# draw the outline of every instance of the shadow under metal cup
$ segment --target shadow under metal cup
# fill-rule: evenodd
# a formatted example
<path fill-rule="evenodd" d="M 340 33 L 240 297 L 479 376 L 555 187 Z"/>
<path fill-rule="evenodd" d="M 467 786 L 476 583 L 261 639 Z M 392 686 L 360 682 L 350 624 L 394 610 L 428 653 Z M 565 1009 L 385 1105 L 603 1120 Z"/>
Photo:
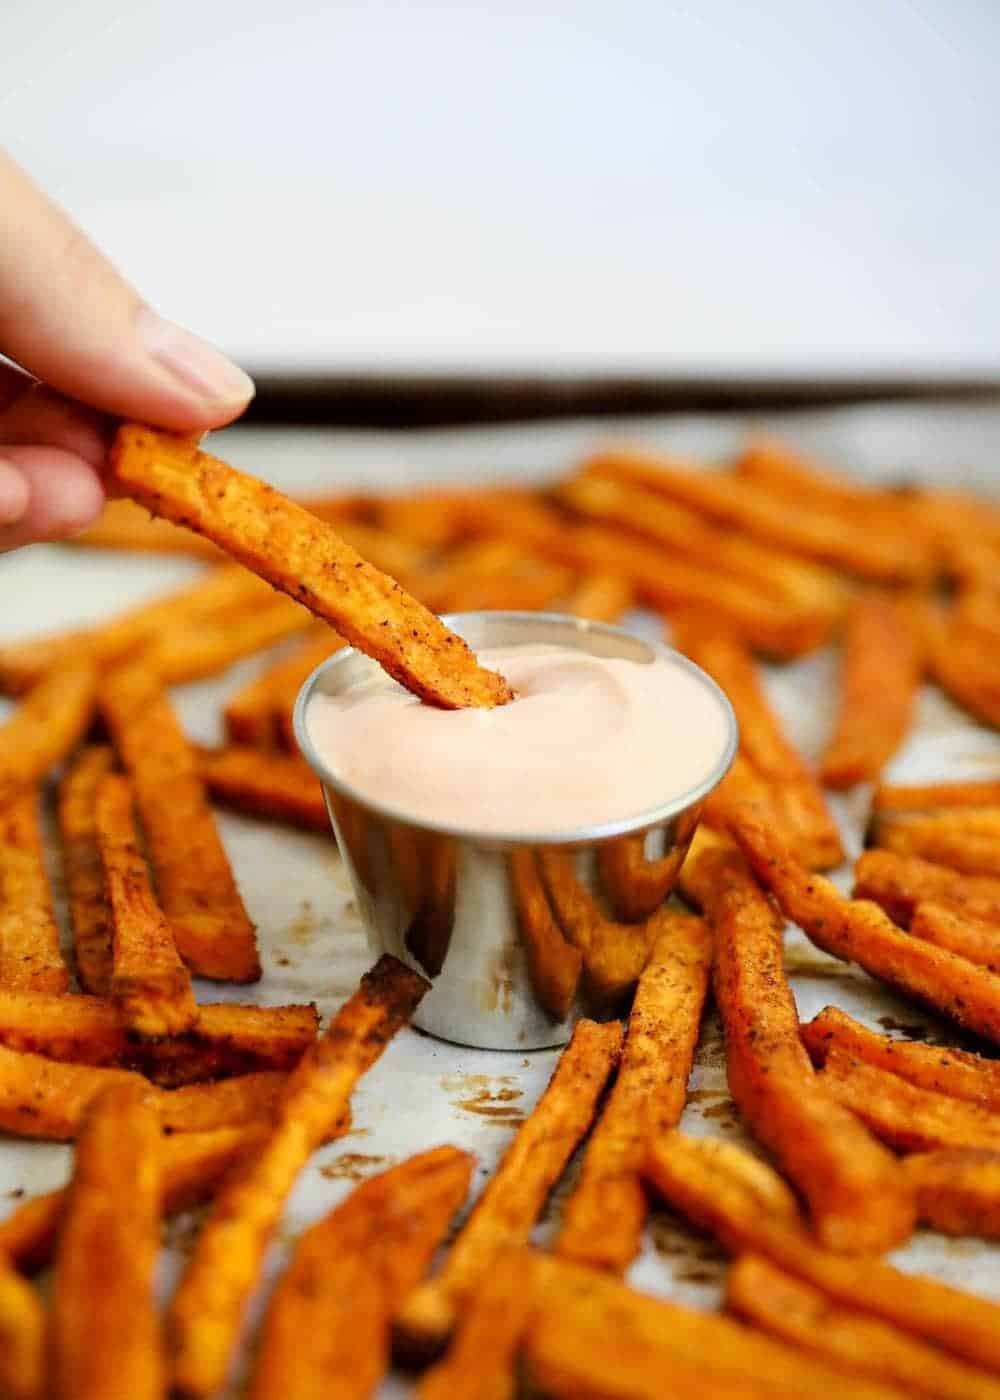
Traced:
<path fill-rule="evenodd" d="M 295 707 L 294 728 L 300 750 L 321 781 L 327 805 L 374 956 L 389 952 L 425 975 L 432 985 L 413 1019 L 416 1026 L 442 1039 L 479 1048 L 528 1050 L 565 1044 L 580 1015 L 612 1015 L 636 976 L 645 949 L 643 920 L 663 903 L 673 886 L 697 824 L 703 801 L 727 773 L 737 747 L 737 726 L 730 704 L 714 682 L 685 657 L 610 626 L 553 614 L 480 611 L 445 619 L 476 650 L 514 645 L 555 644 L 603 657 L 648 662 L 661 655 L 696 676 L 727 717 L 728 741 L 718 763 L 696 788 L 636 817 L 551 836 L 531 833 L 531 774 L 525 773 L 524 831 L 497 835 L 415 821 L 352 789 L 327 766 L 311 744 L 307 716 L 313 695 L 342 693 L 374 675 L 377 664 L 354 649 L 343 650 L 319 667 L 305 684 Z"/>

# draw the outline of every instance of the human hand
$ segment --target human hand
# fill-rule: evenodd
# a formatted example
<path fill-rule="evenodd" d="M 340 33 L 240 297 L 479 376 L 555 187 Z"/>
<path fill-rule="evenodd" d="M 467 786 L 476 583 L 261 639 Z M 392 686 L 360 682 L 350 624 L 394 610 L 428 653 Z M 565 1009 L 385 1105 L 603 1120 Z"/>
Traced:
<path fill-rule="evenodd" d="M 95 518 L 104 502 L 100 477 L 115 417 L 127 417 L 177 431 L 205 431 L 233 420 L 254 394 L 251 378 L 205 342 L 157 316 L 96 249 L 7 156 L 0 152 L 0 352 L 22 369 L 0 363 L 0 550 L 77 533 Z"/>

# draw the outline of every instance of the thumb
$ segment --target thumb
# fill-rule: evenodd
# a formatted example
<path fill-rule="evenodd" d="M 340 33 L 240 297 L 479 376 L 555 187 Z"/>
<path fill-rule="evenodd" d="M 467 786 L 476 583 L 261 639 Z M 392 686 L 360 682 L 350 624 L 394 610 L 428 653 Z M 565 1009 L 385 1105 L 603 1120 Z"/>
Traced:
<path fill-rule="evenodd" d="M 203 430 L 229 422 L 241 412 L 254 393 L 250 378 L 205 341 L 157 316 L 58 207 L 52 204 L 13 161 L 0 152 L 0 351 L 55 390 L 104 412 L 178 430 Z"/>

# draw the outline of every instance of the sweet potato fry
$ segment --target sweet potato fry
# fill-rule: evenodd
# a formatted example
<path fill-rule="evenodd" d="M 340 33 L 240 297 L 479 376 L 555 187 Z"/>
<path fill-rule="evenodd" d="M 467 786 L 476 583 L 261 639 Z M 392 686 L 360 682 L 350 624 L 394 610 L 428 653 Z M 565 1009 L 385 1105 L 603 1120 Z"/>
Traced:
<path fill-rule="evenodd" d="M 162 1183 L 161 1214 L 171 1216 L 201 1203 L 209 1198 L 229 1170 L 247 1154 L 256 1148 L 270 1130 L 267 1121 L 257 1121 L 239 1126 L 166 1136 L 161 1141 Z M 35 1274 L 50 1265 L 65 1202 L 66 1187 L 27 1200 L 0 1224 L 0 1255 L 8 1259 L 24 1274 Z"/>
<path fill-rule="evenodd" d="M 273 596 L 267 584 L 239 565 L 231 564 L 203 572 L 193 584 L 159 597 L 152 602 L 127 611 L 97 627 L 11 643 L 0 648 L 0 689 L 9 694 L 19 694 L 37 683 L 47 673 L 84 658 L 102 668 L 132 656 L 167 630 L 184 629 L 222 616 L 241 614 Z"/>
<path fill-rule="evenodd" d="M 660 1397 L 748 1397 L 779 1396 L 805 1398 L 833 1394 L 882 1400 L 905 1393 L 839 1371 L 722 1316 L 688 1309 L 644 1295 L 601 1273 L 560 1260 L 536 1256 L 538 1308 L 527 1335 L 526 1354 L 530 1379 L 546 1393 L 569 1397 L 613 1397 L 617 1400 L 656 1400 Z"/>
<path fill-rule="evenodd" d="M 791 823 L 781 800 L 780 791 L 775 791 L 760 775 L 745 754 L 738 750 L 728 773 L 718 787 L 706 798 L 701 811 L 701 831 L 707 827 L 716 831 L 725 831 L 738 814 L 738 809 L 748 802 L 754 803 L 759 810 L 767 813 L 766 820 L 798 854 L 802 843 L 801 857 L 808 861 L 812 852 L 812 844 L 808 837 L 803 840 L 799 829 Z"/>
<path fill-rule="evenodd" d="M 827 1055 L 820 1079 L 836 1099 L 853 1113 L 880 1139 L 900 1153 L 924 1152 L 946 1147 L 980 1147 L 1000 1151 L 1000 1119 L 988 1108 L 916 1086 L 890 1073 L 859 1060 L 853 1060 L 843 1051 L 832 1049 Z"/>
<path fill-rule="evenodd" d="M 760 880 L 774 895 L 787 917 L 795 921 L 816 945 L 836 957 L 856 962 L 875 978 L 987 1039 L 1000 1040 L 1000 978 L 967 960 L 913 938 L 899 929 L 877 905 L 861 899 L 846 900 L 831 882 L 802 868 L 757 818 L 748 814 L 732 831 Z"/>
<path fill-rule="evenodd" d="M 605 918 L 596 901 L 578 878 L 571 855 L 560 849 L 552 848 L 538 852 L 539 867 L 553 910 L 567 941 L 581 951 L 588 989 L 597 1001 L 610 1004 L 634 986 L 645 965 L 660 927 L 660 910 L 640 924 L 617 923 Z"/>
<path fill-rule="evenodd" d="M 892 1074 L 922 1089 L 979 1105 L 1000 1114 L 1000 1062 L 957 1049 L 892 1038 L 870 1030 L 836 1007 L 828 1006 L 800 1029 L 802 1040 L 815 1064 L 822 1067 L 830 1051 L 837 1051 Z"/>
<path fill-rule="evenodd" d="M 972 1235 L 988 1239 L 1000 1239 L 1000 1153 L 988 1149 L 960 1148 L 912 1154 L 904 1159 L 903 1169 L 915 1191 L 918 1217 L 921 1223 L 939 1232 L 957 1235 Z"/>
<path fill-rule="evenodd" d="M 119 550 L 133 552 L 175 554 L 217 560 L 222 556 L 211 543 L 192 532 L 167 521 L 154 519 L 143 507 L 127 499 L 107 501 L 99 520 L 70 542 L 78 547 Z"/>
<path fill-rule="evenodd" d="M 59 936 L 46 869 L 37 790 L 29 787 L 0 809 L 0 988 L 58 993 L 69 989 L 69 973 L 60 953 Z"/>
<path fill-rule="evenodd" d="M 883 513 L 869 513 L 862 528 L 846 529 L 843 512 L 832 512 L 827 502 L 819 506 L 799 496 L 796 500 L 784 491 L 776 492 L 751 479 L 717 471 L 706 471 L 654 454 L 628 448 L 601 454 L 584 465 L 587 474 L 638 484 L 690 508 L 711 520 L 755 539 L 877 582 L 897 582 L 924 579 L 931 571 L 932 561 L 924 539 L 915 533 L 906 521 L 896 522 Z"/>
<path fill-rule="evenodd" d="M 620 1054 L 622 1031 L 617 1021 L 600 1025 L 586 1020 L 579 1022 L 540 1102 L 521 1128 L 460 1233 L 440 1272 L 409 1298 L 397 1322 L 409 1346 L 433 1351 L 448 1336 L 463 1305 L 478 1289 L 505 1248 L 525 1243 L 543 1204 L 592 1120 L 598 1100 Z"/>
<path fill-rule="evenodd" d="M 249 1395 L 250 1400 L 311 1400 L 319 1396 L 369 1397 L 388 1365 L 390 1319 L 424 1274 L 451 1218 L 465 1197 L 475 1161 L 470 1155 L 447 1146 L 417 1156 L 364 1183 L 300 1239 L 289 1267 L 276 1287 L 263 1325 L 260 1348 Z"/>
<path fill-rule="evenodd" d="M 289 1070 L 315 1039 L 319 1019 L 314 1006 L 257 1007 L 228 1004 L 200 1005 L 198 1027 L 184 1035 L 160 1042 L 141 1042 L 131 1035 L 117 1007 L 110 1001 L 90 996 L 66 996 L 0 989 L 0 1043 L 12 1049 L 41 1054 L 50 1059 L 89 1065 L 134 1068 L 161 1085 L 177 1085 L 264 1069 Z"/>
<path fill-rule="evenodd" d="M 345 645 L 325 624 L 316 623 L 306 636 L 285 656 L 270 666 L 256 679 L 233 696 L 225 706 L 224 715 L 227 737 L 231 743 L 266 749 L 282 741 L 277 725 L 279 713 L 289 707 L 289 696 L 292 702 L 314 669 Z"/>
<path fill-rule="evenodd" d="M 336 627 L 346 639 L 374 657 L 392 675 L 426 701 L 447 708 L 503 704 L 512 697 L 504 679 L 479 667 L 467 645 L 391 580 L 369 564 L 331 528 L 265 484 L 232 469 L 176 437 L 136 425 L 120 427 L 112 452 L 112 481 L 158 514 L 192 527 Z"/>
<path fill-rule="evenodd" d="M 908 733 L 921 669 L 921 654 L 917 633 L 906 604 L 878 591 L 862 593 L 851 609 L 845 634 L 836 727 L 820 763 L 820 780 L 829 788 L 844 789 L 863 781 L 874 781 Z"/>
<path fill-rule="evenodd" d="M 112 1395 L 128 1396 L 130 1400 L 159 1400 L 164 1390 L 164 1358 L 153 1288 L 159 1238 L 161 1171 L 158 1119 L 145 1100 L 141 1086 L 129 1084 L 107 1089 L 93 1105 L 78 1143 L 75 1167 L 59 1235 L 50 1322 L 51 1397 L 55 1400 L 101 1400 Z"/>
<path fill-rule="evenodd" d="M 595 474 L 585 474 L 567 481 L 560 491 L 560 499 L 577 513 L 651 539 L 668 551 L 682 552 L 686 559 L 758 587 L 762 593 L 816 621 L 817 627 L 829 627 L 844 614 L 850 594 L 845 583 L 829 570 L 710 524 L 702 515 L 643 487 Z"/>
<path fill-rule="evenodd" d="M 744 1255 L 730 1270 L 726 1283 L 726 1305 L 747 1322 L 784 1341 L 820 1357 L 834 1368 L 842 1368 L 850 1375 L 860 1375 L 898 1387 L 907 1395 L 949 1400 L 1000 1400 L 1000 1382 L 887 1324 L 848 1307 L 835 1305 L 819 1290 L 756 1255 Z"/>
<path fill-rule="evenodd" d="M 926 628 L 929 667 L 932 677 L 949 698 L 980 722 L 995 727 L 1000 726 L 1000 666 L 997 662 L 995 648 L 985 647 L 978 629 L 958 626 L 954 621 L 947 622 L 934 618 L 932 613 Z"/>
<path fill-rule="evenodd" d="M 114 757 L 109 747 L 89 746 L 79 752 L 59 785 L 58 820 L 77 976 L 83 990 L 96 995 L 108 995 L 112 966 L 112 938 L 110 910 L 96 837 L 96 794 L 99 783 L 113 767 Z"/>
<path fill-rule="evenodd" d="M 860 855 L 855 867 L 854 897 L 878 903 L 899 925 L 908 926 L 917 907 L 929 903 L 943 906 L 973 919 L 1000 925 L 1000 879 L 981 876 L 968 876 L 917 857 L 906 857 L 889 851 L 869 850 Z"/>
<path fill-rule="evenodd" d="M 873 844 L 900 854 L 918 857 L 966 874 L 1000 877 L 1000 807 L 991 807 L 930 814 L 876 818 L 870 834 Z"/>
<path fill-rule="evenodd" d="M 207 621 L 194 628 L 168 628 L 143 652 L 143 659 L 159 676 L 164 685 L 176 685 L 218 674 L 239 660 L 305 631 L 312 622 L 311 615 L 291 600 L 274 595 L 252 612 Z"/>
<path fill-rule="evenodd" d="M 359 1078 L 368 1070 L 412 1013 L 428 986 L 422 979 L 394 959 L 385 956 L 362 980 L 360 988 L 336 1015 L 322 1038 L 305 1055 L 286 1086 L 273 1132 L 242 1172 L 227 1181 L 197 1242 L 169 1312 L 173 1387 L 187 1396 L 211 1396 L 222 1386 L 239 1332 L 245 1304 L 256 1279 L 265 1249 L 291 1189 L 307 1158 L 335 1127 Z"/>
<path fill-rule="evenodd" d="M 531 982 L 539 1002 L 555 1020 L 564 1020 L 575 1001 L 582 969 L 582 953 L 565 939 L 552 914 L 538 871 L 535 854 L 531 849 L 514 849 L 509 858 L 511 887 L 518 917 L 518 922 Z"/>
<path fill-rule="evenodd" d="M 544 607 L 565 592 L 572 582 L 572 572 L 564 566 L 534 556 L 524 544 L 505 536 L 487 536 L 463 544 L 442 558 L 436 565 L 425 567 L 419 578 L 412 581 L 422 601 L 435 610 L 454 612 L 484 609 L 532 610 Z"/>
<path fill-rule="evenodd" d="M 903 1273 L 874 1258 L 856 1259 L 821 1250 L 802 1227 L 761 1209 L 760 1199 L 718 1153 L 711 1152 L 712 1143 L 688 1138 L 674 1132 L 652 1147 L 645 1166 L 646 1179 L 667 1201 L 700 1228 L 709 1231 L 731 1254 L 759 1253 L 789 1273 L 816 1286 L 829 1298 L 892 1324 L 994 1374 L 1000 1374 L 1000 1306 L 920 1275 Z"/>
<path fill-rule="evenodd" d="M 374 500 L 374 517 L 377 524 L 386 531 L 428 551 L 447 550 L 468 535 L 466 519 L 475 492 L 462 490 L 427 489 L 405 494 L 381 497 Z"/>
<path fill-rule="evenodd" d="M 582 576 L 560 605 L 560 611 L 594 621 L 616 622 L 631 606 L 634 600 L 634 589 L 627 580 L 612 572 L 596 570 L 587 573 Z"/>
<path fill-rule="evenodd" d="M 295 755 L 268 752 L 246 746 L 230 745 L 216 750 L 202 748 L 197 750 L 201 773 L 209 793 L 214 800 L 241 812 L 313 831 L 328 831 L 330 820 L 319 781 L 305 763 Z"/>
<path fill-rule="evenodd" d="M 136 802 L 146 836 L 160 904 L 167 917 L 180 955 L 196 975 L 240 982 L 256 981 L 261 973 L 253 927 L 242 902 L 208 802 L 195 755 L 155 674 L 139 661 L 114 670 L 105 678 L 100 703 L 116 746 L 133 783 Z"/>
<path fill-rule="evenodd" d="M 911 1234 L 914 1221 L 912 1200 L 894 1159 L 841 1107 L 814 1072 L 799 1038 L 798 1016 L 783 965 L 783 924 L 736 850 L 710 846 L 683 870 L 684 893 L 701 905 L 712 926 L 715 946 L 714 993 L 725 1031 L 729 1090 L 752 1131 L 777 1158 L 786 1174 L 808 1203 L 816 1234 L 826 1247 L 845 1253 L 877 1253 L 893 1247 Z"/>
<path fill-rule="evenodd" d="M 96 669 L 87 660 L 69 662 L 43 677 L 20 703 L 6 722 L 0 726 L 0 807 L 6 806 L 18 793 L 37 784 L 74 748 L 89 726 L 95 707 L 98 679 Z"/>
<path fill-rule="evenodd" d="M 796 851 L 811 868 L 826 869 L 838 865 L 844 856 L 839 834 L 818 784 L 784 733 L 780 721 L 765 697 L 753 660 L 742 643 L 723 633 L 710 631 L 689 622 L 681 628 L 677 641 L 683 651 L 714 678 L 731 700 L 740 729 L 741 750 L 755 772 L 768 784 L 773 804 L 784 814 L 787 827 L 797 832 Z"/>
<path fill-rule="evenodd" d="M 668 855 L 650 860 L 645 857 L 645 838 L 642 833 L 619 838 L 605 843 L 598 848 L 598 865 L 602 886 L 618 917 L 628 922 L 643 921 L 661 906 L 672 889 L 686 853 L 686 842 L 679 842 Z"/>
<path fill-rule="evenodd" d="M 1000 971 L 1000 927 L 987 921 L 972 918 L 941 905 L 925 903 L 917 906 L 910 921 L 910 931 L 912 935 L 954 953 L 995 973 Z"/>
<path fill-rule="evenodd" d="M 962 808 L 1000 807 L 1000 781 L 978 781 L 916 785 L 882 785 L 876 791 L 873 798 L 873 809 L 876 813 L 887 812 L 920 812 Z"/>
<path fill-rule="evenodd" d="M 134 821 L 132 789 L 127 779 L 111 772 L 102 778 L 97 789 L 95 813 L 96 834 L 111 915 L 112 929 L 112 968 L 109 986 L 110 998 L 120 1007 L 125 1025 L 139 1036 L 157 1038 L 179 1034 L 193 1027 L 198 1015 L 189 974 L 179 956 L 169 926 L 155 898 Z"/>
<path fill-rule="evenodd" d="M 882 506 L 892 510 L 897 508 L 898 501 L 839 473 L 833 472 L 798 451 L 792 444 L 773 434 L 765 432 L 754 432 L 745 442 L 733 462 L 733 469 L 738 476 L 751 480 L 794 497 L 801 497 L 826 506 L 853 512 L 869 512 Z"/>
<path fill-rule="evenodd" d="M 674 911 L 659 936 L 637 987 L 617 1078 L 586 1148 L 580 1179 L 566 1206 L 556 1245 L 558 1255 L 623 1275 L 638 1250 L 648 1207 L 639 1174 L 649 1142 L 679 1123 L 687 1098 L 687 1085 L 698 1037 L 712 960 L 712 936 L 703 920 Z"/>
<path fill-rule="evenodd" d="M 463 1311 L 445 1357 L 425 1373 L 416 1389 L 417 1400 L 452 1400 L 459 1395 L 465 1400 L 513 1400 L 517 1392 L 516 1373 L 517 1353 L 535 1310 L 537 1289 L 533 1277 L 533 1256 L 527 1251 L 513 1250 L 499 1258 Z"/>
<path fill-rule="evenodd" d="M 24 1137 L 64 1140 L 75 1138 L 90 1104 L 109 1086 L 132 1083 L 144 1090 L 166 1133 L 200 1132 L 247 1123 L 271 1120 L 287 1076 L 276 1072 L 260 1072 L 214 1083 L 196 1084 L 171 1090 L 155 1089 L 130 1070 L 86 1066 L 50 1060 L 36 1054 L 0 1047 L 0 1129 Z"/>
<path fill-rule="evenodd" d="M 9 1400 L 40 1400 L 44 1393 L 45 1334 L 46 1318 L 41 1298 L 4 1257 L 0 1262 L 0 1392 Z"/>

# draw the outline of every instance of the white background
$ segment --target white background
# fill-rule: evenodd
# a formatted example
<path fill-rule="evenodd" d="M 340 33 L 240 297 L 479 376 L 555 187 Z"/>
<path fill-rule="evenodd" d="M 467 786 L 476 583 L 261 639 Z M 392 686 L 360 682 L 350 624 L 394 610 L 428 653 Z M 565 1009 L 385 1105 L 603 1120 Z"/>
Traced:
<path fill-rule="evenodd" d="M 1000 145 L 1000 6 L 993 0 L 702 0 L 685 5 L 661 0 L 506 0 L 493 4 L 367 0 L 3 0 L 0 4 L 0 138 L 66 203 L 164 311 L 220 341 L 256 369 L 574 370 L 753 373 L 1000 371 L 997 156 Z"/>

